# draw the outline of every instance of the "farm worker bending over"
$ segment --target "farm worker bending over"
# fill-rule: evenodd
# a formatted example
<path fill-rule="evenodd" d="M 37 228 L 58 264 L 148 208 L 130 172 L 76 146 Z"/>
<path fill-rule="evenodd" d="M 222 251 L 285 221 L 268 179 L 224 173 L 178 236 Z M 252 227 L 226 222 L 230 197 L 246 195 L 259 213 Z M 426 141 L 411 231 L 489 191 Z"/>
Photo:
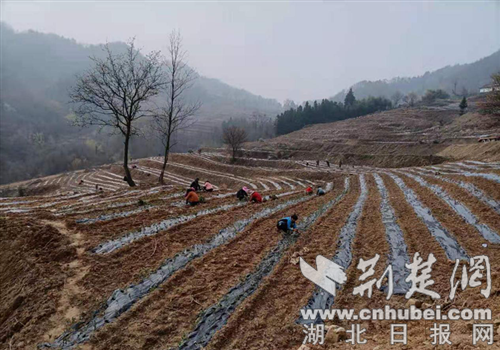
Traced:
<path fill-rule="evenodd" d="M 322 186 L 319 186 L 317 190 L 317 193 L 315 193 L 319 196 L 325 195 L 326 192 L 320 187 Z"/>
<path fill-rule="evenodd" d="M 249 189 L 246 187 L 244 187 L 238 191 L 236 195 L 236 196 L 240 201 L 248 199 L 248 195 Z"/>
<path fill-rule="evenodd" d="M 263 201 L 263 199 L 259 192 L 253 191 L 255 192 L 252 192 L 249 200 L 252 202 L 258 203 L 262 203 Z"/>
<path fill-rule="evenodd" d="M 279 231 L 283 231 L 285 233 L 291 233 L 297 229 L 296 222 L 298 219 L 298 215 L 294 214 L 290 217 L 286 217 L 279 220 L 277 224 L 277 227 Z"/>
<path fill-rule="evenodd" d="M 313 190 L 311 186 L 310 186 L 306 188 L 306 193 L 307 195 L 311 195 L 313 194 Z"/>
<path fill-rule="evenodd" d="M 207 192 L 211 192 L 213 191 L 213 187 L 212 184 L 208 181 L 206 181 L 204 185 L 204 190 Z"/>
<path fill-rule="evenodd" d="M 201 190 L 201 186 L 199 184 L 199 178 L 196 178 L 192 183 L 190 187 L 193 188 L 194 188 L 195 191 L 199 191 Z"/>
<path fill-rule="evenodd" d="M 189 205 L 194 206 L 198 204 L 199 204 L 199 198 L 196 192 L 192 190 L 188 192 L 185 198 L 186 198 L 186 205 Z"/>
<path fill-rule="evenodd" d="M 191 187 L 187 189 L 185 194 L 185 198 L 187 198 L 188 194 L 193 191 L 194 191 L 196 190 L 192 187 Z"/>

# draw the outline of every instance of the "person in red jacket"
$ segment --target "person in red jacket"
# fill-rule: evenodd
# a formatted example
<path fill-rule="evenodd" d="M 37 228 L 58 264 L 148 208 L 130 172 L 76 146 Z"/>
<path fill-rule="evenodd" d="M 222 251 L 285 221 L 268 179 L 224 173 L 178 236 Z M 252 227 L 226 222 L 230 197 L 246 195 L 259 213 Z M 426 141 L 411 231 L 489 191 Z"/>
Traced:
<path fill-rule="evenodd" d="M 255 192 L 252 192 L 249 200 L 252 202 L 258 203 L 262 203 L 263 201 L 263 199 L 259 192 L 253 191 Z"/>
<path fill-rule="evenodd" d="M 310 186 L 306 188 L 306 193 L 307 195 L 311 195 L 313 194 L 313 190 L 311 186 Z"/>

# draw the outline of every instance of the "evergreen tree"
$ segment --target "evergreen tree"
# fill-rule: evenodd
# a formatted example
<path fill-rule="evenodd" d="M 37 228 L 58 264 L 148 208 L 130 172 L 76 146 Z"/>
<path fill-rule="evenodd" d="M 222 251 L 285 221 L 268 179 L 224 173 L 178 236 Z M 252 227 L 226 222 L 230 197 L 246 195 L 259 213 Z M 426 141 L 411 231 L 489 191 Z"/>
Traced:
<path fill-rule="evenodd" d="M 467 101 L 465 96 L 464 96 L 459 105 L 460 109 L 460 114 L 463 115 L 468 106 Z"/>
<path fill-rule="evenodd" d="M 312 105 L 307 102 L 302 106 L 300 106 L 296 109 L 289 109 L 278 115 L 275 124 L 277 135 L 283 135 L 300 129 L 307 125 L 339 121 L 364 115 L 373 113 L 379 111 L 387 110 L 392 108 L 392 104 L 390 100 L 382 97 L 371 97 L 357 101 L 353 106 L 348 107 L 340 103 L 324 99 L 319 104 L 316 100 Z"/>
<path fill-rule="evenodd" d="M 352 88 L 350 88 L 350 89 L 346 96 L 344 100 L 344 105 L 347 107 L 352 107 L 354 104 L 356 100 L 356 99 L 353 93 Z"/>

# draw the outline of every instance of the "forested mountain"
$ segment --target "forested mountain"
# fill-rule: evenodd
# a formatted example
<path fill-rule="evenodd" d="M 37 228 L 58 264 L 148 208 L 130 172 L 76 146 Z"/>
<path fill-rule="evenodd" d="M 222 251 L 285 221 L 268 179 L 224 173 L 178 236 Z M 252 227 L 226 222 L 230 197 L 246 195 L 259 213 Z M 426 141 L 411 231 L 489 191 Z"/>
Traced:
<path fill-rule="evenodd" d="M 103 56 L 102 46 L 96 45 L 82 45 L 73 40 L 50 34 L 44 34 L 32 31 L 17 33 L 1 22 L 2 37 L 1 48 L 2 53 L 0 111 L 0 184 L 80 168 L 121 159 L 122 149 L 122 138 L 98 132 L 97 128 L 81 129 L 71 125 L 71 106 L 68 102 L 68 91 L 75 81 L 75 76 L 90 67 L 90 56 Z M 276 100 L 264 98 L 230 86 L 216 79 L 199 76 L 189 93 L 188 99 L 199 101 L 203 104 L 196 117 L 198 121 L 178 142 L 177 150 L 184 151 L 191 147 L 215 140 L 212 128 L 218 128 L 223 120 L 233 117 L 244 117 L 256 114 L 265 114 L 273 117 L 281 111 L 281 106 Z M 159 154 L 160 148 L 157 141 L 150 137 L 132 139 L 131 154 L 133 158 Z M 111 43 L 112 51 L 119 52 L 125 48 L 125 43 Z"/>
<path fill-rule="evenodd" d="M 371 96 L 377 97 L 381 96 L 389 98 L 398 91 L 403 94 L 407 94 L 413 92 L 421 96 L 429 89 L 442 89 L 453 95 L 454 90 L 459 94 L 463 94 L 464 87 L 469 94 L 477 94 L 480 88 L 491 81 L 491 75 L 500 71 L 500 50 L 489 56 L 472 63 L 445 67 L 432 72 L 426 72 L 424 75 L 410 78 L 396 78 L 389 80 L 367 81 L 362 81 L 353 85 L 352 88 L 357 98 L 365 98 Z M 331 97 L 332 101 L 342 102 L 349 89 L 346 89 Z"/>

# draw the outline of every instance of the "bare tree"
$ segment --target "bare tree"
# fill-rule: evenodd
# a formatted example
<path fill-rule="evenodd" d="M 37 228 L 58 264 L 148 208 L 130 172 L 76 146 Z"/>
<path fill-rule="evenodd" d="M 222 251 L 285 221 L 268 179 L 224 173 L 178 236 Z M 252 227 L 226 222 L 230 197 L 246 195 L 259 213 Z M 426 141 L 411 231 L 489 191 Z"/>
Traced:
<path fill-rule="evenodd" d="M 500 117 L 500 72 L 492 75 L 492 91 L 488 92 L 483 101 L 478 102 L 481 113 L 491 114 Z"/>
<path fill-rule="evenodd" d="M 184 97 L 186 91 L 191 87 L 196 77 L 196 72 L 186 65 L 186 57 L 187 53 L 182 48 L 182 38 L 179 32 L 173 31 L 170 36 L 168 49 L 169 56 L 165 63 L 167 70 L 167 75 L 168 83 L 166 86 L 167 98 L 164 106 L 160 107 L 154 117 L 154 122 L 153 127 L 159 136 L 164 147 L 164 158 L 161 172 L 159 178 L 159 183 L 164 184 L 164 175 L 168 161 L 170 150 L 175 144 L 172 137 L 176 131 L 189 126 L 190 119 L 193 115 L 200 107 L 200 103 L 188 103 Z"/>
<path fill-rule="evenodd" d="M 139 132 L 134 123 L 139 119 L 150 115 L 145 105 L 149 102 L 152 97 L 156 96 L 165 84 L 160 58 L 160 53 L 155 51 L 143 57 L 134 45 L 134 39 L 127 44 L 126 52 L 121 54 L 114 54 L 108 44 L 104 46 L 105 58 L 90 57 L 94 66 L 85 73 L 77 77 L 77 82 L 70 92 L 70 100 L 76 104 L 76 119 L 75 124 L 83 127 L 95 125 L 104 128 L 111 128 L 112 132 L 121 133 L 124 137 L 124 156 L 123 165 L 129 186 L 135 186 L 128 165 L 128 158 L 130 138 Z"/>
<path fill-rule="evenodd" d="M 455 97 L 459 97 L 461 95 L 458 92 L 457 88 L 458 86 L 458 79 L 454 79 L 453 84 L 452 92 Z"/>
<path fill-rule="evenodd" d="M 396 91 L 391 97 L 391 99 L 394 105 L 394 107 L 396 107 L 398 106 L 400 101 L 402 100 L 404 96 L 400 91 Z"/>
<path fill-rule="evenodd" d="M 294 101 L 290 99 L 286 99 L 283 104 L 283 110 L 297 109 L 297 106 Z"/>
<path fill-rule="evenodd" d="M 247 141 L 247 135 L 246 131 L 242 128 L 234 126 L 231 126 L 223 129 L 223 142 L 228 145 L 232 152 L 232 161 L 236 161 L 236 156 L 241 148 L 242 144 Z"/>
<path fill-rule="evenodd" d="M 453 84 L 452 93 L 455 97 L 460 97 L 465 98 L 469 96 L 469 93 L 465 86 L 462 86 L 462 88 L 460 92 L 459 93 L 457 88 L 458 86 L 458 81 L 459 80 L 455 79 Z"/>
<path fill-rule="evenodd" d="M 410 107 L 413 107 L 415 103 L 418 99 L 418 95 L 416 93 L 412 92 L 411 92 L 407 94 L 407 95 L 403 97 L 403 101 Z"/>

